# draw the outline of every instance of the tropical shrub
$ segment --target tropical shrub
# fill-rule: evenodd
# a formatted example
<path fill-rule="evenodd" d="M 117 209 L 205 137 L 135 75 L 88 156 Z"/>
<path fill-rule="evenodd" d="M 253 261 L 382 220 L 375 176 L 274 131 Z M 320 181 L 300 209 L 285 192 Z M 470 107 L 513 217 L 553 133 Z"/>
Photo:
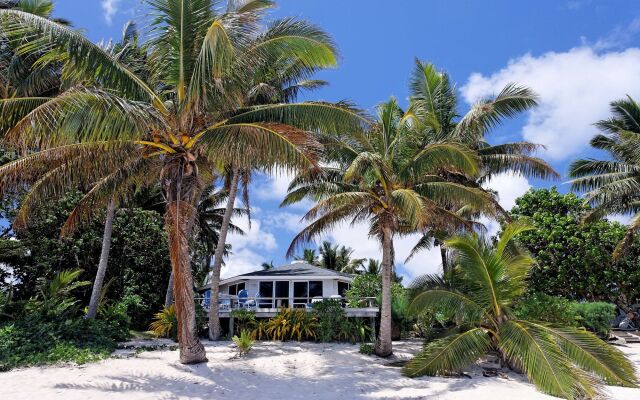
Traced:
<path fill-rule="evenodd" d="M 171 305 L 158 312 L 155 314 L 153 322 L 150 324 L 149 329 L 156 337 L 160 337 L 171 338 L 176 340 L 177 336 L 177 319 L 174 305 Z"/>
<path fill-rule="evenodd" d="M 238 349 L 238 356 L 242 357 L 243 356 L 249 353 L 254 343 L 248 330 L 241 330 L 241 333 L 239 337 L 234 335 L 232 338 L 233 341 L 236 345 Z"/>
<path fill-rule="evenodd" d="M 248 331 L 254 327 L 256 323 L 255 312 L 251 310 L 241 309 L 235 309 L 230 312 L 230 316 L 233 317 L 234 323 L 235 325 L 234 330 L 240 332 L 244 330 Z"/>
<path fill-rule="evenodd" d="M 427 343 L 421 352 L 404 367 L 403 372 L 410 376 L 457 373 L 489 351 L 497 351 L 504 363 L 522 370 L 536 387 L 545 393 L 569 399 L 601 397 L 603 384 L 637 387 L 637 378 L 633 365 L 620 351 L 604 342 L 590 332 L 569 326 L 554 325 L 539 321 L 519 319 L 512 311 L 515 300 L 525 292 L 527 275 L 535 260 L 515 246 L 513 241 L 516 236 L 535 228 L 520 221 L 506 226 L 494 247 L 486 238 L 475 236 L 457 236 L 445 241 L 445 245 L 455 252 L 454 268 L 446 278 L 429 275 L 422 277 L 413 284 L 414 294 L 410 307 L 414 313 L 435 308 L 453 316 L 459 330 L 443 338 Z"/>
<path fill-rule="evenodd" d="M 313 313 L 309 313 L 304 309 L 296 309 L 282 308 L 275 317 L 269 319 L 266 325 L 265 332 L 268 337 L 273 340 L 280 340 L 282 341 L 291 340 L 316 339 L 317 318 Z"/>
<path fill-rule="evenodd" d="M 116 348 L 116 341 L 127 337 L 128 329 L 117 321 L 101 320 L 89 320 L 84 318 L 79 301 L 74 296 L 75 291 L 90 283 L 78 280 L 82 270 L 68 270 L 61 272 L 50 281 L 41 284 L 35 296 L 26 301 L 13 302 L 9 299 L 5 299 L 5 309 L 11 310 L 10 319 L 0 324 L 0 370 L 6 370 L 21 366 L 67 362 L 83 363 L 96 360 L 107 356 Z"/>
<path fill-rule="evenodd" d="M 531 293 L 517 300 L 513 310 L 516 317 L 525 320 L 533 320 L 556 324 L 560 324 L 574 326 L 577 324 L 577 317 L 575 307 L 576 303 L 561 297 L 552 296 L 542 293 Z"/>
<path fill-rule="evenodd" d="M 251 336 L 253 340 L 261 340 L 268 337 L 267 334 L 268 320 L 264 319 L 258 319 L 260 320 L 256 320 L 256 322 L 252 331 L 251 332 Z"/>
<path fill-rule="evenodd" d="M 318 339 L 322 342 L 329 342 L 335 339 L 340 340 L 339 335 L 342 330 L 342 336 L 349 336 L 347 325 L 348 323 L 345 313 L 340 300 L 326 299 L 325 300 L 313 303 L 313 309 L 318 319 L 318 326 L 317 330 L 318 334 Z"/>
<path fill-rule="evenodd" d="M 576 303 L 574 307 L 578 318 L 578 323 L 593 332 L 602 337 L 607 337 L 611 330 L 611 324 L 616 315 L 616 306 L 612 304 L 601 302 L 586 302 L 582 303 Z"/>

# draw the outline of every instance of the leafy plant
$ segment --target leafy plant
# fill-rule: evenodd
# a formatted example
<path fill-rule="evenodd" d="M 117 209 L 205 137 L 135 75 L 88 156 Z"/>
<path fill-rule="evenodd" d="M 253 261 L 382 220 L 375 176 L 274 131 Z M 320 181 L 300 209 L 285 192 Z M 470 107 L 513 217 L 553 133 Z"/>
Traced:
<path fill-rule="evenodd" d="M 242 330 L 240 336 L 233 336 L 232 339 L 236 345 L 238 349 L 238 355 L 241 357 L 248 354 L 252 347 L 253 347 L 254 343 L 248 330 Z"/>
<path fill-rule="evenodd" d="M 517 318 L 527 320 L 533 320 L 556 324 L 560 324 L 570 326 L 576 326 L 577 318 L 575 303 L 564 298 L 555 296 L 551 296 L 543 293 L 533 293 L 524 296 L 516 301 L 513 309 L 514 314 Z"/>
<path fill-rule="evenodd" d="M 167 337 L 171 338 L 175 340 L 177 337 L 177 319 L 174 305 L 165 308 L 159 312 L 155 314 L 154 321 L 150 324 L 149 328 L 152 333 L 157 337 Z"/>
<path fill-rule="evenodd" d="M 584 326 L 587 329 L 595 333 L 601 337 L 607 337 L 611 330 L 611 324 L 616 315 L 616 307 L 612 304 L 601 302 L 584 302 L 580 303 L 576 303 L 574 307 L 578 317 L 578 322 Z"/>
<path fill-rule="evenodd" d="M 427 275 L 414 283 L 413 288 L 417 292 L 410 307 L 414 313 L 432 309 L 442 310 L 447 315 L 451 315 L 458 326 L 457 332 L 426 344 L 423 350 L 404 367 L 403 372 L 410 376 L 456 373 L 492 349 L 500 354 L 502 361 L 523 371 L 540 391 L 569 399 L 601 396 L 602 384 L 636 387 L 637 383 L 634 367 L 620 351 L 608 345 L 589 332 L 568 326 L 557 326 L 538 321 L 518 319 L 512 312 L 513 303 L 525 291 L 527 274 L 534 260 L 515 246 L 513 240 L 517 235 L 535 228 L 522 222 L 517 222 L 507 225 L 494 247 L 483 236 L 457 236 L 445 241 L 447 247 L 455 251 L 455 268 L 445 278 Z"/>
<path fill-rule="evenodd" d="M 361 343 L 359 347 L 359 353 L 367 355 L 369 355 L 373 354 L 374 350 L 374 348 L 372 344 L 366 343 Z"/>
<path fill-rule="evenodd" d="M 296 340 L 300 341 L 304 339 L 314 339 L 316 335 L 317 320 L 316 316 L 303 309 L 296 309 L 282 308 L 275 317 L 269 319 L 266 325 L 265 332 L 272 340 Z"/>
<path fill-rule="evenodd" d="M 230 316 L 233 317 L 235 325 L 235 329 L 240 332 L 244 330 L 248 330 L 248 331 L 254 327 L 256 323 L 255 312 L 251 310 L 241 309 L 235 309 L 230 312 Z"/>
<path fill-rule="evenodd" d="M 318 337 L 321 342 L 329 342 L 335 339 L 340 340 L 339 333 L 345 329 L 344 323 L 348 323 L 344 310 L 339 300 L 327 299 L 313 303 L 313 309 L 318 318 Z M 343 334 L 343 336 L 349 336 L 349 334 Z"/>
<path fill-rule="evenodd" d="M 636 237 L 626 251 L 617 260 L 613 259 L 612 254 L 617 245 L 624 237 L 626 228 L 619 223 L 602 220 L 582 224 L 582 217 L 593 210 L 573 193 L 561 194 L 554 188 L 531 190 L 516 200 L 516 205 L 510 213 L 514 219 L 527 218 L 537 229 L 522 233 L 518 238 L 518 242 L 528 250 L 536 260 L 536 264 L 531 270 L 528 287 L 529 292 L 560 296 L 570 300 L 583 301 L 605 301 L 628 307 L 635 303 L 635 298 L 640 298 L 640 271 L 637 267 L 637 261 L 640 256 L 640 237 Z"/>
<path fill-rule="evenodd" d="M 257 340 L 262 340 L 262 339 L 267 337 L 267 333 L 268 321 L 264 319 L 261 319 L 256 321 L 254 328 L 251 332 L 251 335 L 252 339 Z"/>

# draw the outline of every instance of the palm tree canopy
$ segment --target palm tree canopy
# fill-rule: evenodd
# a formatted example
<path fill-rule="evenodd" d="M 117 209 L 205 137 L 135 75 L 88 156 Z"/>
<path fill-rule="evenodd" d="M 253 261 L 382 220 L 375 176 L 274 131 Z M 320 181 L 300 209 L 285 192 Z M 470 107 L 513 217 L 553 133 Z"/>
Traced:
<path fill-rule="evenodd" d="M 299 175 L 291 183 L 288 194 L 282 204 L 287 205 L 308 198 L 318 203 L 303 217 L 312 223 L 295 237 L 289 250 L 290 255 L 297 245 L 315 238 L 343 221 L 352 223 L 370 221 L 370 235 L 380 238 L 382 224 L 391 225 L 397 233 L 405 233 L 445 224 L 464 225 L 470 223 L 450 210 L 465 206 L 489 214 L 495 213 L 495 203 L 490 195 L 480 189 L 449 181 L 442 176 L 443 170 L 466 176 L 478 176 L 480 169 L 480 160 L 471 149 L 459 143 L 444 141 L 420 142 L 421 132 L 415 130 L 406 118 L 404 112 L 393 98 L 379 106 L 376 124 L 364 133 L 334 136 L 323 135 L 320 140 L 326 148 L 326 161 L 330 165 L 319 170 L 313 169 Z"/>
<path fill-rule="evenodd" d="M 446 278 L 428 275 L 418 279 L 411 285 L 412 297 L 409 309 L 415 314 L 425 310 L 438 310 L 457 323 L 460 332 L 428 343 L 422 352 L 406 365 L 404 372 L 409 376 L 457 373 L 490 350 L 498 351 L 506 362 L 523 370 L 531 381 L 543 392 L 570 399 L 592 397 L 602 393 L 602 383 L 633 387 L 637 384 L 634 367 L 621 352 L 605 343 L 589 332 L 571 327 L 555 326 L 535 321 L 518 320 L 510 310 L 514 302 L 525 290 L 528 271 L 535 261 L 515 245 L 514 238 L 520 233 L 534 228 L 524 222 L 514 222 L 506 227 L 497 243 L 493 245 L 486 238 L 477 235 L 457 236 L 445 241 L 446 246 L 455 252 L 455 267 Z"/>
<path fill-rule="evenodd" d="M 591 139 L 591 146 L 609 154 L 609 160 L 587 159 L 576 160 L 570 165 L 569 174 L 574 179 L 570 181 L 573 190 L 585 193 L 585 202 L 591 206 L 592 210 L 584 216 L 585 221 L 595 220 L 611 214 L 631 214 L 635 215 L 629 225 L 628 233 L 618 246 L 614 254 L 618 256 L 631 241 L 634 234 L 640 227 L 640 156 L 638 150 L 640 143 L 640 105 L 630 97 L 610 103 L 612 118 L 600 121 L 595 124 L 602 132 Z"/>
<path fill-rule="evenodd" d="M 55 97 L 15 97 L 2 104 L 2 122 L 12 121 L 5 137 L 8 143 L 24 150 L 40 149 L 31 155 L 4 166 L 0 172 L 0 193 L 10 188 L 27 186 L 31 188 L 26 210 L 71 186 L 91 188 L 82 211 L 87 213 L 106 202 L 113 192 L 148 183 L 153 176 L 158 177 L 173 160 L 185 160 L 203 176 L 223 165 L 289 169 L 316 164 L 318 144 L 307 131 L 314 130 L 328 132 L 361 130 L 368 122 L 361 112 L 345 103 L 336 104 L 312 102 L 256 106 L 253 99 L 275 60 L 288 66 L 281 76 L 271 77 L 271 82 L 288 82 L 298 87 L 278 96 L 282 99 L 301 88 L 314 86 L 298 81 L 317 69 L 335 65 L 337 54 L 333 42 L 323 31 L 303 21 L 289 18 L 274 21 L 262 28 L 266 12 L 274 3 L 262 0 L 231 2 L 224 8 L 209 0 L 150 0 L 155 15 L 148 35 L 153 38 L 132 56 L 125 56 L 134 46 L 98 46 L 72 29 L 41 17 L 18 10 L 0 10 L 3 34 L 11 41 L 28 41 L 18 49 L 21 56 L 41 55 L 41 63 L 62 60 L 65 90 Z M 135 38 L 130 29 L 125 31 L 123 41 Z M 69 174 L 70 169 L 82 174 Z"/>

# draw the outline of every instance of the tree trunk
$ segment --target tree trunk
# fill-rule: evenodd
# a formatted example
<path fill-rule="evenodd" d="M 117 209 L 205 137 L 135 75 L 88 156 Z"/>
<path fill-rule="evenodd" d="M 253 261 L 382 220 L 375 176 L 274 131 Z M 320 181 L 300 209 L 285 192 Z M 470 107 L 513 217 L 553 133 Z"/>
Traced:
<path fill-rule="evenodd" d="M 389 226 L 382 226 L 382 248 L 383 252 L 382 267 L 382 293 L 381 316 L 379 334 L 375 349 L 375 353 L 379 356 L 386 357 L 392 354 L 392 324 L 391 299 L 392 263 L 393 265 L 392 254 L 392 233 Z"/>
<path fill-rule="evenodd" d="M 173 270 L 170 275 L 168 284 L 165 297 L 165 300 L 164 304 L 165 308 L 170 307 L 173 302 L 173 285 L 174 279 Z"/>
<path fill-rule="evenodd" d="M 211 269 L 212 274 L 211 281 L 210 312 L 209 310 L 209 338 L 215 341 L 219 340 L 221 333 L 221 328 L 219 316 L 219 286 L 220 282 L 221 268 L 228 230 L 234 208 L 237 191 L 239 177 L 240 173 L 238 168 L 234 166 L 229 192 L 228 202 L 227 202 L 214 257 L 214 263 Z"/>
<path fill-rule="evenodd" d="M 443 268 L 443 274 L 446 278 L 449 272 L 449 267 L 447 257 L 447 251 L 443 244 L 444 243 L 440 243 L 440 251 Z"/>
<path fill-rule="evenodd" d="M 180 353 L 180 362 L 184 364 L 198 363 L 207 361 L 205 350 L 199 339 L 196 318 L 189 238 L 194 225 L 196 213 L 194 205 L 200 193 L 199 180 L 197 174 L 197 167 L 194 162 L 189 161 L 185 158 L 172 159 L 164 168 L 162 178 L 167 204 L 165 216 L 165 226 L 168 232 L 172 272 L 174 277 L 173 290 L 177 322 L 177 335 Z"/>
<path fill-rule="evenodd" d="M 101 293 L 108 264 L 113 228 L 113 222 L 115 211 L 115 200 L 112 198 L 109 203 L 107 209 L 104 229 L 101 253 L 98 268 L 94 282 L 86 318 L 93 319 L 96 317 L 100 300 Z"/>

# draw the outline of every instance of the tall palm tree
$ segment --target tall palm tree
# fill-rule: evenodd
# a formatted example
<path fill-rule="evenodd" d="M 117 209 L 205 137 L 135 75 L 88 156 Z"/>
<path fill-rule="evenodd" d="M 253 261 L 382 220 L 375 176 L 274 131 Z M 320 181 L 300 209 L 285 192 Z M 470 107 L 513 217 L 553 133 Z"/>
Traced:
<path fill-rule="evenodd" d="M 260 106 L 277 103 L 289 103 L 295 101 L 300 91 L 314 89 L 325 84 L 325 81 L 308 79 L 316 71 L 328 65 L 322 60 L 315 62 L 293 57 L 285 58 L 278 55 L 269 59 L 258 68 L 252 76 L 244 101 L 247 106 Z M 239 183 L 241 179 L 244 187 L 243 195 L 248 211 L 248 194 L 252 171 L 248 169 L 242 169 L 236 165 L 231 165 L 227 182 L 229 189 L 229 196 L 224 221 L 220 231 L 220 238 L 212 266 L 211 293 L 211 306 L 209 312 L 209 339 L 218 340 L 221 334 L 218 299 L 222 260 L 222 254 L 226 241 L 228 227 L 231 217 L 231 211 L 235 202 Z M 316 39 L 318 45 L 333 49 L 335 49 L 328 35 L 318 34 Z"/>
<path fill-rule="evenodd" d="M 437 310 L 456 322 L 459 331 L 426 344 L 423 350 L 404 367 L 404 373 L 410 376 L 448 374 L 459 372 L 489 351 L 498 351 L 503 362 L 524 372 L 540 391 L 567 399 L 600 398 L 603 383 L 632 387 L 636 387 L 637 379 L 633 366 L 620 351 L 602 341 L 592 333 L 572 327 L 554 326 L 537 321 L 519 320 L 513 314 L 511 308 L 516 300 L 526 289 L 526 277 L 535 260 L 515 246 L 514 239 L 519 233 L 535 228 L 524 223 L 517 222 L 507 225 L 495 246 L 486 238 L 475 235 L 457 236 L 445 241 L 445 245 L 455 252 L 455 266 L 446 278 L 435 275 L 425 275 L 412 284 L 413 298 L 408 309 L 414 313 Z"/>
<path fill-rule="evenodd" d="M 320 257 L 320 266 L 324 268 L 346 273 L 354 274 L 363 267 L 365 259 L 358 259 L 352 257 L 354 250 L 348 247 L 335 245 L 327 241 L 323 241 L 319 249 Z"/>
<path fill-rule="evenodd" d="M 633 237 L 640 227 L 640 155 L 637 150 L 640 146 L 640 106 L 631 96 L 611 103 L 612 118 L 600 121 L 595 124 L 602 132 L 591 139 L 591 147 L 608 152 L 610 160 L 598 160 L 593 158 L 576 160 L 570 165 L 569 175 L 574 178 L 571 182 L 572 190 L 585 193 L 585 201 L 593 208 L 583 217 L 586 222 L 599 219 L 611 214 L 629 214 L 634 216 L 630 222 L 625 236 L 614 251 L 614 256 L 618 257 L 632 241 Z"/>
<path fill-rule="evenodd" d="M 217 7 L 213 0 L 149 0 L 153 16 L 147 61 L 151 72 L 145 80 L 110 54 L 77 32 L 41 17 L 15 10 L 0 10 L 3 33 L 11 38 L 23 37 L 27 28 L 42 46 L 23 48 L 25 52 L 52 49 L 58 58 L 65 61 L 64 70 L 72 85 L 58 96 L 33 99 L 18 98 L 2 111 L 11 116 L 30 109 L 5 135 L 7 141 L 18 147 L 37 151 L 0 168 L 0 193 L 8 188 L 29 185 L 28 208 L 40 203 L 72 186 L 94 186 L 79 204 L 82 209 L 77 215 L 90 215 L 93 208 L 105 204 L 122 186 L 150 184 L 150 176 L 160 181 L 166 201 L 165 224 L 169 238 L 181 363 L 205 362 L 206 355 L 197 335 L 189 239 L 195 224 L 195 208 L 205 181 L 220 165 L 293 169 L 314 165 L 318 144 L 307 131 L 341 132 L 361 130 L 367 121 L 358 111 L 346 105 L 314 102 L 249 106 L 244 103 L 245 86 L 254 70 L 275 57 L 331 66 L 335 64 L 335 51 L 324 44 L 326 34 L 307 23 L 288 18 L 275 21 L 262 30 L 265 11 L 273 2 L 262 0 L 229 2 L 226 8 Z"/>
<path fill-rule="evenodd" d="M 382 294 L 380 334 L 375 348 L 378 355 L 385 356 L 392 354 L 391 331 L 391 283 L 394 260 L 393 242 L 396 236 L 440 226 L 460 226 L 468 223 L 447 208 L 451 205 L 463 206 L 490 213 L 495 211 L 493 199 L 486 192 L 444 179 L 439 172 L 445 170 L 467 176 L 476 176 L 479 171 L 479 161 L 473 151 L 459 144 L 443 141 L 419 143 L 420 133 L 404 117 L 405 113 L 392 98 L 378 107 L 378 119 L 374 127 L 363 134 L 343 135 L 337 138 L 323 138 L 327 149 L 326 156 L 330 166 L 300 174 L 291 183 L 288 194 L 282 204 L 287 205 L 308 198 L 318 203 L 303 216 L 310 224 L 294 238 L 289 249 L 290 255 L 300 243 L 310 241 L 344 221 L 352 223 L 364 222 L 369 225 L 369 235 L 377 239 L 382 246 Z"/>
<path fill-rule="evenodd" d="M 543 160 L 533 155 L 541 146 L 528 142 L 517 142 L 497 144 L 490 144 L 487 139 L 493 129 L 500 125 L 506 120 L 537 106 L 537 96 L 530 89 L 512 84 L 507 85 L 496 95 L 478 100 L 465 115 L 459 116 L 457 93 L 447 73 L 437 69 L 435 65 L 416 60 L 410 84 L 410 105 L 404 117 L 421 133 L 421 140 L 427 143 L 435 138 L 442 140 L 451 140 L 463 143 L 475 151 L 480 160 L 480 171 L 473 179 L 448 171 L 442 174 L 449 180 L 480 189 L 495 175 L 506 172 L 519 174 L 523 176 L 543 179 L 558 178 L 557 172 Z M 423 237 L 416 245 L 409 258 L 418 251 L 440 245 L 443 268 L 446 272 L 448 264 L 446 251 L 442 245 L 443 240 L 453 232 L 435 230 L 425 232 Z M 469 218 L 479 217 L 464 209 L 458 210 L 449 208 Z M 496 203 L 502 218 L 508 220 L 510 216 Z"/>

